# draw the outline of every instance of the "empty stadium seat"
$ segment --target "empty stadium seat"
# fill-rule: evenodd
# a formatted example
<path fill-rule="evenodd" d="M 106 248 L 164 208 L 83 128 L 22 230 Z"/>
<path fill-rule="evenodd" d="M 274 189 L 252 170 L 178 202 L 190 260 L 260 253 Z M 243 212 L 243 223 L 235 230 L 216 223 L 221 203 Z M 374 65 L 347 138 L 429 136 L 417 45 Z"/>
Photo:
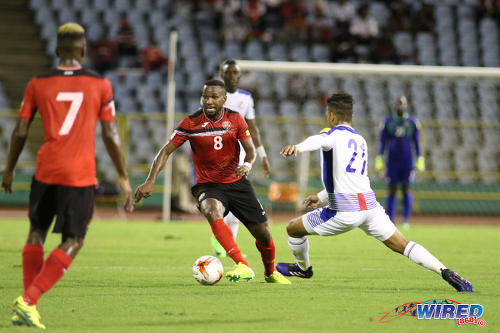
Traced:
<path fill-rule="evenodd" d="M 277 111 L 274 104 L 271 100 L 262 99 L 256 104 L 255 109 L 258 116 L 272 116 L 277 115 Z"/>

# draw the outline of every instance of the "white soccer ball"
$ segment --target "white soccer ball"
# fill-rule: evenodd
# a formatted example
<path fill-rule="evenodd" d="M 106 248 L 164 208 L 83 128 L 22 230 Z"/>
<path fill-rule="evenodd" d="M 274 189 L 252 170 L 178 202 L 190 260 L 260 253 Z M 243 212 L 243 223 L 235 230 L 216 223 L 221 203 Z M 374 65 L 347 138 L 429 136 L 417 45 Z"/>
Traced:
<path fill-rule="evenodd" d="M 220 260 L 213 256 L 207 255 L 199 258 L 194 262 L 193 267 L 193 276 L 200 284 L 205 285 L 213 285 L 217 283 L 221 279 L 223 275 L 223 266 Z"/>

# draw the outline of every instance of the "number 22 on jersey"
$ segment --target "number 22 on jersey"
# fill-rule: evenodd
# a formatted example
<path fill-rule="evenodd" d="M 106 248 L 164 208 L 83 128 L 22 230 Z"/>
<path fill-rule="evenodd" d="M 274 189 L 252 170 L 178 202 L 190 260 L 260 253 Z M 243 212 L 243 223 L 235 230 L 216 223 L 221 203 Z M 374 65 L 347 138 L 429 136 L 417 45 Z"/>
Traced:
<path fill-rule="evenodd" d="M 67 101 L 71 102 L 70 106 L 60 130 L 58 135 L 68 135 L 76 119 L 78 113 L 82 104 L 84 95 L 83 92 L 59 92 L 56 98 L 56 101 L 61 102 L 67 102 Z"/>
<path fill-rule="evenodd" d="M 355 161 L 357 156 L 358 156 L 357 147 L 357 143 L 354 139 L 350 139 L 348 143 L 348 147 L 349 149 L 353 148 L 353 153 L 351 158 L 350 161 L 346 167 L 346 172 L 351 173 L 355 173 L 356 169 L 352 167 L 352 166 Z M 360 144 L 360 148 L 362 152 L 361 157 L 363 162 L 361 171 L 361 175 L 365 174 L 366 166 L 366 148 L 364 144 Z"/>

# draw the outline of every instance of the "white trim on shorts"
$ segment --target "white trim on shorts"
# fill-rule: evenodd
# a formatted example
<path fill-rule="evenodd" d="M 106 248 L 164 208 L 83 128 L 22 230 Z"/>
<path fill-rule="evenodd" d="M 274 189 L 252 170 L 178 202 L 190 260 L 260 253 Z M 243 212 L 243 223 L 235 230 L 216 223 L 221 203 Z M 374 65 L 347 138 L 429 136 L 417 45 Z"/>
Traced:
<path fill-rule="evenodd" d="M 366 234 L 374 237 L 381 241 L 385 241 L 393 235 L 397 228 L 387 215 L 383 207 L 379 205 L 375 208 L 356 212 L 340 212 L 331 210 L 327 207 L 319 208 L 313 211 L 307 213 L 302 216 L 302 224 L 309 234 L 315 234 L 323 236 L 329 236 L 341 234 L 358 227 L 363 230 Z"/>

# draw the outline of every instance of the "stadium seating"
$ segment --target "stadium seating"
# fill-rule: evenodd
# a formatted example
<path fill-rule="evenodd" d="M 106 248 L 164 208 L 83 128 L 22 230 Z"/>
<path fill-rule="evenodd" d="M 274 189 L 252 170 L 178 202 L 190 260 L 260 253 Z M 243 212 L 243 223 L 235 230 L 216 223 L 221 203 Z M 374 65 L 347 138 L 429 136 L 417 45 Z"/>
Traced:
<path fill-rule="evenodd" d="M 460 129 L 449 124 L 457 120 L 462 122 L 481 121 L 486 123 L 500 121 L 499 99 L 500 95 L 498 80 L 483 79 L 457 80 L 433 77 L 425 78 L 376 77 L 349 75 L 306 75 L 303 92 L 292 91 L 288 85 L 293 75 L 280 73 L 256 73 L 255 82 L 256 109 L 259 116 L 281 116 L 292 119 L 296 126 L 261 122 L 263 138 L 269 148 L 286 139 L 295 139 L 297 134 L 320 126 L 302 126 L 300 119 L 323 116 L 324 106 L 317 102 L 325 95 L 334 90 L 345 90 L 354 95 L 356 116 L 360 121 L 360 129 L 370 142 L 372 157 L 377 148 L 378 131 L 370 126 L 364 126 L 364 122 L 379 123 L 388 115 L 396 98 L 402 95 L 408 96 L 411 114 L 428 124 L 437 119 L 440 125 L 425 127 L 427 144 L 438 145 L 428 154 L 430 170 L 436 169 L 437 175 L 448 170 L 464 171 L 468 168 L 493 172 L 498 165 L 484 159 L 493 157 L 495 150 L 490 149 L 498 144 L 498 128 L 464 127 Z M 179 32 L 178 61 L 176 71 L 176 113 L 190 113 L 199 107 L 201 85 L 205 78 L 213 74 L 219 62 L 226 57 L 260 60 L 330 61 L 330 48 L 322 44 L 283 44 L 279 42 L 265 43 L 254 40 L 244 43 L 231 41 L 222 45 L 212 23 L 216 14 L 210 11 L 191 11 L 188 3 L 179 3 L 178 11 L 169 16 L 167 9 L 172 0 L 124 0 L 102 1 L 56 0 L 30 0 L 29 4 L 34 13 L 35 22 L 41 27 L 41 37 L 47 42 L 46 53 L 53 54 L 57 26 L 64 21 L 76 20 L 86 25 L 88 41 L 96 41 L 104 32 L 113 39 L 119 27 L 121 14 L 127 13 L 141 48 L 146 46 L 150 39 L 155 39 L 165 54 L 169 49 L 169 34 L 174 28 Z M 435 33 L 396 32 L 391 36 L 402 64 L 489 66 L 500 66 L 498 22 L 488 17 L 476 21 L 474 0 L 434 1 Z M 163 112 L 166 104 L 166 71 L 145 72 L 141 70 L 119 68 L 105 73 L 113 84 L 118 111 L 126 114 L 140 112 L 145 115 Z M 165 137 L 160 123 L 135 120 L 130 120 L 131 163 L 149 162 L 152 152 L 143 142 L 150 143 L 148 147 L 157 148 Z M 370 2 L 370 11 L 382 28 L 387 27 L 390 10 L 386 1 Z M 471 155 L 466 166 L 458 163 L 478 139 L 481 146 L 476 155 Z M 7 139 L 4 134 L 9 131 L 12 123 L 1 121 L 0 129 L 4 146 Z M 453 153 L 446 149 L 457 142 L 462 143 L 465 150 Z M 0 86 L 0 110 L 10 106 Z M 287 163 L 275 158 L 272 162 L 285 168 Z M 357 7 L 361 1 L 353 1 Z M 125 60 L 122 65 L 130 66 Z M 443 158 L 442 152 L 450 157 Z"/>

